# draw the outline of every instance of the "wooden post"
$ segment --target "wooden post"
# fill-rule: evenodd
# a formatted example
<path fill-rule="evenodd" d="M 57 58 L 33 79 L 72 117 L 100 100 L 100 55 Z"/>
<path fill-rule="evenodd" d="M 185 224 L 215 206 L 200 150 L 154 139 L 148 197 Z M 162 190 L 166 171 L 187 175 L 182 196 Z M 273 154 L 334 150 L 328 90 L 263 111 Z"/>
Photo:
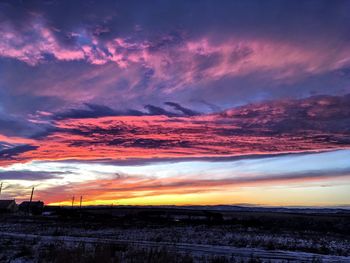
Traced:
<path fill-rule="evenodd" d="M 31 195 L 30 200 L 30 204 L 32 202 L 34 191 L 34 187 L 32 187 Z"/>
<path fill-rule="evenodd" d="M 30 210 L 33 197 L 34 191 L 34 187 L 32 187 L 31 195 L 30 198 L 28 206 L 28 214 L 30 214 Z"/>
<path fill-rule="evenodd" d="M 73 208 L 74 204 L 75 196 L 73 195 L 72 199 L 72 203 L 71 207 Z"/>
<path fill-rule="evenodd" d="M 84 197 L 80 196 L 80 210 L 82 207 L 82 198 Z"/>
<path fill-rule="evenodd" d="M 80 200 L 79 211 L 79 216 L 81 219 L 82 215 L 82 202 L 83 196 L 80 196 Z"/>

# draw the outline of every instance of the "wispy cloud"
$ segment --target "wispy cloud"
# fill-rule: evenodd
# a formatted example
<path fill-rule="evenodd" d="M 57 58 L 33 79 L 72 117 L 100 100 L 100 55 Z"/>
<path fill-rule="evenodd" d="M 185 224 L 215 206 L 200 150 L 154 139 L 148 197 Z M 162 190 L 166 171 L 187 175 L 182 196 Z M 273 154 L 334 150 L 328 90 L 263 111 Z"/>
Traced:
<path fill-rule="evenodd" d="M 291 80 L 303 78 L 309 75 L 332 71 L 348 66 L 350 62 L 349 50 L 346 46 L 337 49 L 337 52 L 327 52 L 328 46 L 309 47 L 277 40 L 235 38 L 227 39 L 223 42 L 205 36 L 195 40 L 169 35 L 162 36 L 156 42 L 147 39 L 143 40 L 127 38 L 116 38 L 109 40 L 100 39 L 91 33 L 83 32 L 75 33 L 71 35 L 74 44 L 66 45 L 60 42 L 49 27 L 38 17 L 32 21 L 31 25 L 18 31 L 10 24 L 0 24 L 1 28 L 4 33 L 0 41 L 0 56 L 17 59 L 33 66 L 41 63 L 45 63 L 53 59 L 60 61 L 84 61 L 92 64 L 99 65 L 114 63 L 120 68 L 139 67 L 148 69 L 149 86 L 153 89 L 162 83 L 168 83 L 169 88 L 164 91 L 171 92 L 176 89 L 182 89 L 189 85 L 214 81 L 229 76 L 243 76 L 255 72 L 266 72 L 276 79 L 287 79 Z"/>

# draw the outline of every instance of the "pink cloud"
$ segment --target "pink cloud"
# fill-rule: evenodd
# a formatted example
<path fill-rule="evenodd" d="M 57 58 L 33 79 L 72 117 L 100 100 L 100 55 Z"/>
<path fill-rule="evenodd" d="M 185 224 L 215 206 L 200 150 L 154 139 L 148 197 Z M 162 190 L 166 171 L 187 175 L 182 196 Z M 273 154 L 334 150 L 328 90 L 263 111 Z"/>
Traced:
<path fill-rule="evenodd" d="M 289 153 L 349 148 L 350 143 L 349 131 L 344 125 L 349 119 L 349 96 L 339 97 L 322 96 L 299 100 L 287 100 L 253 104 L 225 111 L 221 113 L 189 117 L 145 116 L 119 116 L 77 119 L 67 119 L 56 121 L 56 130 L 45 137 L 30 143 L 38 147 L 34 150 L 24 152 L 10 160 L 4 159 L 0 163 L 4 165 L 15 162 L 26 162 L 32 160 L 53 160 L 76 159 L 86 160 L 99 159 L 113 159 L 117 160 L 132 159 L 202 157 L 216 157 L 279 153 Z"/>
<path fill-rule="evenodd" d="M 170 44 L 158 45 L 148 40 L 138 41 L 128 38 L 116 38 L 105 41 L 84 31 L 71 33 L 71 37 L 77 39 L 82 38 L 86 39 L 85 44 L 64 45 L 57 40 L 51 30 L 38 18 L 22 32 L 18 32 L 12 27 L 5 23 L 0 24 L 0 28 L 3 33 L 0 43 L 0 56 L 14 58 L 25 62 L 33 66 L 45 62 L 45 56 L 49 54 L 59 61 L 84 61 L 97 66 L 113 62 L 120 70 L 125 71 L 135 67 L 153 69 L 153 74 L 148 87 L 151 89 L 165 83 L 167 87 L 163 90 L 167 93 L 186 88 L 188 85 L 201 84 L 227 77 L 243 76 L 256 72 L 270 72 L 273 79 L 280 81 L 294 81 L 309 75 L 335 70 L 350 64 L 350 50 L 346 47 L 335 50 L 321 43 L 317 46 L 311 47 L 293 43 L 260 38 L 250 39 L 232 38 L 223 42 L 215 41 L 209 37 L 204 37 L 195 40 L 185 39 L 178 41 L 166 36 L 160 39 L 160 43 L 165 42 Z M 132 81 L 133 76 L 126 76 Z"/>
<path fill-rule="evenodd" d="M 0 142 L 2 141 L 11 144 L 31 144 L 36 142 L 36 141 L 32 139 L 22 138 L 23 137 L 8 136 L 1 134 L 0 135 Z"/>
<path fill-rule="evenodd" d="M 0 24 L 1 31 L 4 32 L 0 41 L 0 56 L 14 58 L 25 62 L 33 66 L 45 60 L 45 54 L 52 54 L 56 59 L 68 61 L 75 60 L 79 60 L 84 58 L 84 54 L 81 50 L 63 47 L 55 39 L 51 31 L 47 28 L 39 21 L 28 26 L 27 31 L 22 34 L 20 32 L 16 32 L 13 27 L 5 23 Z"/>

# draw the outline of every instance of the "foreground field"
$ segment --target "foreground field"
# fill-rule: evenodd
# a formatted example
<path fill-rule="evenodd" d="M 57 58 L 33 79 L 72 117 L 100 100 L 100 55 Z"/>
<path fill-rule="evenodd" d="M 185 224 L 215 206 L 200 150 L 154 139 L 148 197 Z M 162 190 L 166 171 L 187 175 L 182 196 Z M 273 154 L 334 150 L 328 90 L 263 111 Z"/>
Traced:
<path fill-rule="evenodd" d="M 0 228 L 0 262 L 171 262 L 350 262 L 350 241 L 349 214 L 335 213 L 326 213 L 320 214 L 263 212 L 249 211 L 208 211 L 169 209 L 118 208 L 108 209 L 95 209 L 71 210 L 62 210 L 48 217 L 3 216 Z"/>

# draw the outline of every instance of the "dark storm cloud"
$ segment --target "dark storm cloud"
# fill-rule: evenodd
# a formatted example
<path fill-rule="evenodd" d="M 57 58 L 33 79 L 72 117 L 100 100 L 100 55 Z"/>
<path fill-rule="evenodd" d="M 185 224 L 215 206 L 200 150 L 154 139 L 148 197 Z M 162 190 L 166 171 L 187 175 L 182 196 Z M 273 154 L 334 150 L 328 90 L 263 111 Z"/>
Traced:
<path fill-rule="evenodd" d="M 332 96 L 320 95 L 298 100 L 279 100 L 247 105 L 239 107 L 234 110 L 224 111 L 221 116 L 242 120 L 241 124 L 245 131 L 251 129 L 264 127 L 268 128 L 265 132 L 279 134 L 293 132 L 300 132 L 320 129 L 329 134 L 324 134 L 324 138 L 330 138 L 337 135 L 333 134 L 341 132 L 345 135 L 350 134 L 350 94 L 342 96 Z M 259 120 L 264 120 L 263 125 Z"/>
<path fill-rule="evenodd" d="M 16 121 L 17 120 L 5 118 L 1 118 L 1 114 L 0 116 L 0 132 L 3 134 L 8 135 L 12 135 L 16 134 L 26 128 L 26 126 L 24 123 Z"/>
<path fill-rule="evenodd" d="M 177 103 L 171 102 L 166 102 L 165 104 L 172 107 L 180 113 L 171 112 L 164 109 L 160 107 L 152 105 L 145 105 L 144 108 L 148 111 L 145 112 L 133 109 L 121 110 L 115 110 L 107 106 L 95 104 L 88 103 L 84 103 L 85 109 L 72 109 L 62 112 L 57 113 L 50 117 L 56 120 L 70 119 L 89 118 L 93 118 L 113 116 L 147 116 L 164 115 L 170 117 L 188 116 L 192 116 L 199 115 L 199 113 L 190 109 L 184 107 Z"/>
<path fill-rule="evenodd" d="M 163 115 L 173 117 L 178 116 L 180 115 L 172 112 L 170 112 L 160 107 L 152 105 L 145 105 L 144 107 L 149 113 L 149 115 Z"/>
<path fill-rule="evenodd" d="M 27 120 L 20 116 L 15 116 L 6 114 L 2 114 L 0 111 L 0 135 L 13 136 L 30 137 L 37 133 L 44 131 L 47 125 L 39 125 L 31 122 Z"/>
<path fill-rule="evenodd" d="M 117 116 L 121 114 L 107 106 L 85 103 L 86 108 L 88 109 L 72 109 L 65 112 L 55 114 L 54 119 L 60 119 L 79 118 L 93 118 L 107 116 Z"/>
<path fill-rule="evenodd" d="M 184 107 L 177 103 L 171 102 L 166 102 L 165 104 L 172 107 L 176 110 L 182 112 L 184 115 L 189 116 L 193 116 L 201 114 L 197 112 L 190 109 Z"/>
<path fill-rule="evenodd" d="M 0 151 L 0 160 L 10 160 L 14 158 L 23 153 L 30 151 L 36 150 L 38 147 L 39 146 L 27 145 L 22 145 L 18 146 L 15 146 L 15 147 L 3 150 Z"/>

